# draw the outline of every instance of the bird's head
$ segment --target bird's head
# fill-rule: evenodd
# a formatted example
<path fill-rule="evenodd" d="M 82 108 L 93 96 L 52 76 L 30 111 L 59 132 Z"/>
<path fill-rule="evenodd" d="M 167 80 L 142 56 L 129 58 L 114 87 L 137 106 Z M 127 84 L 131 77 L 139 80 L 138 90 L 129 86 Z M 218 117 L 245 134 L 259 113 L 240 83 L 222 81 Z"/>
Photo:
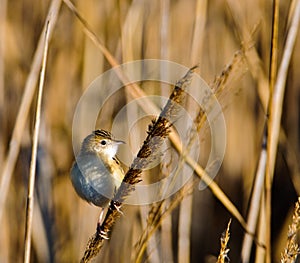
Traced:
<path fill-rule="evenodd" d="M 104 157 L 109 158 L 113 158 L 116 154 L 118 149 L 118 145 L 126 143 L 123 141 L 114 139 L 113 135 L 109 132 L 104 130 L 96 130 L 85 138 L 82 145 L 82 150 L 85 152 L 89 152 L 96 153 L 101 156 Z"/>

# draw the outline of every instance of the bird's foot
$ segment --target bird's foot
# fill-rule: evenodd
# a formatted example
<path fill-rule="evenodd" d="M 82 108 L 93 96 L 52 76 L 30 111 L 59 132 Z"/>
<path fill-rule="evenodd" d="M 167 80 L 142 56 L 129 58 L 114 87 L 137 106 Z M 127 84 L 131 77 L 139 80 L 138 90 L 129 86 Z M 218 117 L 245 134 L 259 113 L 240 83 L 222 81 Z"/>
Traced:
<path fill-rule="evenodd" d="M 98 222 L 96 232 L 97 230 L 97 235 L 98 235 L 102 238 L 106 240 L 109 240 L 108 232 L 104 231 L 101 226 L 100 222 Z"/>
<path fill-rule="evenodd" d="M 115 209 L 122 215 L 123 215 L 123 212 L 121 210 L 121 206 L 123 206 L 119 203 L 115 201 L 112 201 L 112 204 Z"/>

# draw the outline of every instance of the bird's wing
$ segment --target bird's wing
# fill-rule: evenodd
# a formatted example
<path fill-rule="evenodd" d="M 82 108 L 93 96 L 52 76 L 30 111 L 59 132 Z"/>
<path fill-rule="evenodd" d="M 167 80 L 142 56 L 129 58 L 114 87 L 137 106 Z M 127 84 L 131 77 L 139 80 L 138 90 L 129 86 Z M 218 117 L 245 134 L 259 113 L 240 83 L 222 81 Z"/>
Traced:
<path fill-rule="evenodd" d="M 111 199 L 114 191 L 114 183 L 109 171 L 100 159 L 95 155 L 86 155 L 83 157 L 77 158 L 77 165 L 80 171 L 81 175 L 80 177 L 83 184 L 86 184 L 86 186 L 91 193 L 91 197 L 94 196 L 101 195 L 110 199 Z"/>

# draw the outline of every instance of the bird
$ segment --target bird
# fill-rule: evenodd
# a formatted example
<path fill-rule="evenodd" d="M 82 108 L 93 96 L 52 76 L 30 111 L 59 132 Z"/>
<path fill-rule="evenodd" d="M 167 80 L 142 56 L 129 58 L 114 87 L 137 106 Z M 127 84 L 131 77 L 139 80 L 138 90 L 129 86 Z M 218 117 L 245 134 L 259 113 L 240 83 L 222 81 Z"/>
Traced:
<path fill-rule="evenodd" d="M 119 145 L 126 143 L 123 141 L 114 139 L 114 136 L 109 132 L 102 129 L 98 129 L 89 134 L 83 141 L 79 152 L 75 159 L 76 159 L 71 169 L 70 178 L 73 186 L 77 194 L 84 200 L 101 208 L 101 212 L 99 217 L 98 226 L 101 222 L 104 210 L 112 199 L 114 194 L 120 186 L 125 174 L 116 155 Z"/>

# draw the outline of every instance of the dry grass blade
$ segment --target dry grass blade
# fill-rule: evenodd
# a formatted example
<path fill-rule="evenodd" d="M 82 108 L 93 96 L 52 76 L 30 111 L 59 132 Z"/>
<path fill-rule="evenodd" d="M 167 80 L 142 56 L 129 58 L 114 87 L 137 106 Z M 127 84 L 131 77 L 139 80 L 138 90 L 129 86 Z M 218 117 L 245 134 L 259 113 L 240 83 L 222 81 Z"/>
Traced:
<path fill-rule="evenodd" d="M 191 236 L 192 214 L 193 196 L 191 195 L 185 195 L 180 204 L 179 211 L 179 216 L 178 237 L 178 262 L 190 262 L 191 254 L 190 256 L 191 250 Z"/>
<path fill-rule="evenodd" d="M 150 238 L 158 228 L 161 224 L 164 218 L 168 215 L 179 205 L 183 198 L 190 194 L 191 194 L 193 186 L 196 182 L 190 182 L 179 191 L 170 202 L 170 205 L 162 212 L 158 213 L 165 202 L 165 200 L 158 203 L 153 204 L 150 209 L 147 222 L 147 226 L 144 230 L 139 240 L 136 244 L 137 250 L 136 255 L 136 262 L 141 262 L 144 253 L 148 242 Z M 241 62 L 243 59 L 243 54 L 240 50 L 234 54 L 233 58 L 228 65 L 224 68 L 219 76 L 215 78 L 214 82 L 210 86 L 215 95 L 222 96 L 223 92 L 228 92 L 229 87 L 227 87 L 230 76 L 234 74 L 238 75 L 239 72 L 237 70 L 242 68 L 241 66 Z M 190 134 L 188 143 L 183 152 L 179 152 L 184 156 L 189 155 L 190 150 L 196 139 L 206 120 L 206 116 L 204 111 L 199 107 L 199 111 L 194 122 L 197 130 L 192 130 Z M 178 164 L 176 170 L 176 174 L 181 170 L 186 159 L 182 158 Z M 235 213 L 238 210 L 233 210 L 234 216 L 237 216 L 238 220 L 242 217 Z M 218 188 L 217 184 L 213 183 L 212 189 Z M 204 180 L 208 180 L 207 174 L 203 174 Z M 242 226 L 245 227 L 245 222 L 241 221 Z M 218 189 L 216 194 L 216 195 L 220 197 Z M 246 230 L 246 232 L 250 234 L 249 236 L 254 236 Z M 201 178 L 202 178 L 202 174 L 198 174 Z M 226 202 L 226 199 L 222 200 L 222 201 Z M 227 208 L 231 206 L 229 205 Z"/>
<path fill-rule="evenodd" d="M 153 259 L 152 262 L 156 262 L 159 261 L 155 258 L 159 258 L 163 257 L 165 261 L 172 262 L 174 261 L 172 250 L 172 217 L 168 216 L 164 221 L 161 226 L 161 247 L 158 247 L 156 243 L 156 235 L 149 241 L 147 248 L 149 254 L 151 253 Z M 161 43 L 160 52 L 160 58 L 166 60 L 170 58 L 169 53 L 170 53 L 169 48 L 170 45 L 169 36 L 170 14 L 170 7 L 171 5 L 170 0 L 162 0 L 160 6 L 161 11 L 160 36 Z M 162 202 L 159 202 L 152 206 L 151 207 L 153 211 L 153 215 L 157 214 L 161 214 Z M 163 83 L 161 83 L 160 94 L 162 96 L 168 96 L 169 90 L 167 86 Z M 167 71 L 165 67 L 162 67 L 160 71 L 161 71 L 161 76 L 165 75 Z M 167 168 L 164 174 L 165 177 L 170 173 L 170 169 Z M 143 225 L 144 229 L 148 227 L 149 223 L 147 219 L 145 226 Z M 156 254 L 154 254 L 151 250 L 154 246 Z M 172 156 L 170 154 L 166 153 L 165 158 Z M 159 249 L 161 253 L 159 257 Z M 160 208 L 157 212 L 154 211 Z M 149 218 L 149 212 L 148 215 Z"/>
<path fill-rule="evenodd" d="M 30 170 L 28 188 L 27 202 L 26 213 L 25 237 L 24 260 L 26 263 L 30 262 L 31 238 L 32 227 L 33 215 L 34 197 L 35 181 L 35 176 L 37 155 L 38 139 L 39 135 L 40 121 L 41 111 L 41 107 L 43 92 L 45 78 L 45 74 L 47 58 L 49 39 L 49 26 L 52 22 L 51 17 L 47 21 L 45 32 L 44 47 L 42 66 L 41 71 L 39 85 L 37 100 L 36 111 L 35 123 L 33 137 L 32 155 L 31 156 Z"/>
<path fill-rule="evenodd" d="M 39 41 L 33 60 L 30 72 L 26 82 L 25 89 L 20 107 L 18 113 L 10 143 L 8 155 L 5 160 L 1 179 L 0 190 L 0 220 L 1 220 L 11 178 L 12 174 L 16 161 L 19 151 L 21 140 L 25 125 L 27 120 L 30 107 L 33 97 L 38 76 L 42 61 L 44 46 L 44 35 L 42 34 Z M 49 29 L 49 39 L 51 38 L 55 22 L 56 22 L 60 7 L 61 4 L 61 0 L 53 0 L 49 9 L 48 16 L 49 17 L 51 16 L 52 23 Z M 45 32 L 46 24 L 45 24 L 43 32 Z"/>
<path fill-rule="evenodd" d="M 177 251 L 178 262 L 190 262 L 191 252 L 191 231 L 192 227 L 193 203 L 193 195 L 187 195 L 182 201 L 179 208 L 178 238 Z M 199 62 L 203 56 L 203 48 L 205 36 L 205 25 L 207 21 L 207 0 L 199 0 L 194 4 L 196 5 L 195 12 L 195 19 L 191 45 L 190 52 L 190 60 L 193 63 L 199 63 Z M 186 150 L 190 152 L 191 144 L 190 142 Z M 187 105 L 187 110 L 193 111 L 191 106 Z M 197 134 L 190 136 L 195 137 L 189 141 L 194 141 Z M 184 163 L 184 160 L 179 161 Z M 201 65 L 198 66 L 201 68 Z"/>
<path fill-rule="evenodd" d="M 254 232 L 257 224 L 259 209 L 259 205 L 263 188 L 263 184 L 265 179 L 266 160 L 266 147 L 267 133 L 267 129 L 265 128 L 262 141 L 262 150 L 261 148 L 259 163 L 255 179 L 253 194 L 251 199 L 247 222 L 250 231 Z M 270 76 L 270 94 L 272 94 L 274 86 L 277 69 L 278 43 L 278 21 L 279 5 L 279 1 L 274 1 L 273 12 L 273 21 L 272 34 L 271 53 Z M 249 261 L 253 239 L 251 235 L 245 233 L 241 254 L 242 262 L 247 262 Z M 269 111 L 270 103 L 269 99 L 267 112 Z"/>
<path fill-rule="evenodd" d="M 228 243 L 230 238 L 230 234 L 229 229 L 230 231 L 231 218 L 228 224 L 226 231 L 222 234 L 221 241 L 221 247 L 217 262 L 218 263 L 223 263 L 228 262 L 230 261 L 228 255 L 230 249 L 228 247 Z"/>
<path fill-rule="evenodd" d="M 300 253 L 300 249 L 298 244 L 297 241 L 297 234 L 300 228 L 300 199 L 299 197 L 297 202 L 296 202 L 291 225 L 289 225 L 287 242 L 284 251 L 281 256 L 281 263 L 291 263 L 296 262 L 297 257 Z"/>
<path fill-rule="evenodd" d="M 277 70 L 278 47 L 278 41 L 279 13 L 279 0 L 275 0 L 273 6 L 273 20 L 272 33 L 271 52 L 270 74 L 270 95 L 271 93 L 272 94 L 275 83 L 276 76 Z M 269 96 L 271 97 L 273 95 Z"/>
<path fill-rule="evenodd" d="M 275 0 L 273 4 L 273 17 L 272 30 L 271 53 L 270 73 L 269 82 L 270 82 L 269 87 L 269 92 L 270 94 L 268 104 L 267 113 L 268 117 L 272 109 L 272 99 L 274 89 L 275 81 L 277 70 L 277 62 L 278 52 L 277 48 L 278 44 L 278 34 L 279 12 L 279 1 Z M 273 175 L 266 170 L 265 176 L 266 196 L 266 214 L 268 223 L 266 227 L 266 235 L 267 261 L 271 262 L 271 251 L 269 251 L 271 246 L 271 228 L 270 224 L 271 216 L 271 193 L 272 177 Z M 267 169 L 269 160 L 267 155 L 266 169 Z M 266 137 L 269 131 L 265 130 Z M 250 246 L 249 249 L 250 251 Z"/>
<path fill-rule="evenodd" d="M 247 225 L 244 219 L 238 210 L 235 206 L 220 188 L 217 184 L 212 181 L 205 171 L 198 163 L 188 156 L 184 156 L 184 159 L 192 169 L 194 169 L 196 174 L 204 181 L 212 192 L 216 197 L 232 215 L 236 218 L 247 233 L 252 233 L 247 229 Z M 84 27 L 85 32 L 106 57 L 111 66 L 119 65 L 116 60 L 101 43 L 84 18 L 80 14 L 74 5 L 68 0 L 63 0 L 66 4 L 74 13 L 79 20 L 80 20 Z M 128 86 L 129 88 L 125 90 L 134 98 L 146 97 L 146 93 L 142 90 L 134 83 Z M 154 112 L 159 112 L 158 108 L 149 100 L 147 103 L 140 103 L 141 108 L 147 113 L 151 114 Z M 173 144 L 175 149 L 182 155 L 182 149 L 181 144 L 179 138 L 176 133 L 171 133 L 169 137 Z M 129 83 L 126 77 L 120 69 L 117 66 L 115 69 L 118 76 L 124 83 Z M 230 68 L 224 72 L 226 73 L 232 70 Z"/>
<path fill-rule="evenodd" d="M 285 83 L 287 76 L 288 68 L 293 50 L 297 34 L 300 17 L 300 1 L 298 1 L 295 11 L 292 23 L 288 35 L 285 47 L 283 56 L 279 70 L 277 80 L 274 89 L 274 93 L 272 97 L 272 104 L 270 110 L 270 115 L 269 128 L 270 130 L 268 140 L 268 146 L 270 147 L 268 150 L 268 169 L 270 169 L 269 173 L 273 175 L 274 168 L 275 158 L 277 150 L 277 144 L 279 136 L 281 115 L 282 115 L 282 108 L 283 98 L 285 87 Z"/>
<path fill-rule="evenodd" d="M 271 262 L 271 243 L 270 239 L 271 233 L 270 225 L 271 215 L 271 188 L 275 165 L 280 128 L 281 117 L 282 115 L 283 100 L 285 88 L 285 84 L 287 76 L 288 70 L 289 65 L 296 39 L 300 17 L 300 1 L 298 1 L 295 9 L 294 14 L 288 34 L 286 43 L 281 63 L 279 69 L 277 79 L 274 87 L 274 91 L 270 100 L 270 118 L 268 122 L 268 132 L 267 155 L 266 178 L 266 201 L 267 209 L 266 213 L 267 219 L 267 228 L 266 232 L 267 248 L 267 262 Z"/>
<path fill-rule="evenodd" d="M 5 67 L 4 63 L 5 45 L 5 27 L 7 8 L 7 1 L 5 0 L 1 2 L 0 11 L 0 119 L 3 126 L 1 130 L 0 131 L 0 164 L 2 164 L 4 156 L 4 131 L 5 127 L 3 127 L 5 125 L 3 119 L 4 121 L 4 109 L 5 105 L 4 94 L 4 77 Z"/>
<path fill-rule="evenodd" d="M 262 150 L 261 150 L 259 162 L 255 178 L 254 186 L 253 190 L 253 194 L 251 198 L 249 211 L 248 213 L 247 224 L 250 231 L 254 233 L 256 228 L 257 222 L 258 219 L 262 193 L 264 184 L 265 176 L 266 158 L 267 160 L 266 151 L 266 132 L 264 135 L 262 146 Z M 251 249 L 252 245 L 253 237 L 247 233 L 245 234 L 243 242 L 241 255 L 242 259 L 242 262 L 248 262 L 250 257 Z"/>
<path fill-rule="evenodd" d="M 227 0 L 228 7 L 232 15 L 233 22 L 237 30 L 240 41 L 243 45 L 243 48 L 245 52 L 245 56 L 248 63 L 249 69 L 253 77 L 257 80 L 258 84 L 258 91 L 260 99 L 264 108 L 267 108 L 269 94 L 268 91 L 268 80 L 262 66 L 261 60 L 259 55 L 257 51 L 253 46 L 252 32 L 246 27 L 245 16 L 241 15 L 243 14 L 241 4 L 241 2 L 237 2 L 232 0 Z"/>
<path fill-rule="evenodd" d="M 150 238 L 157 230 L 161 224 L 164 219 L 180 204 L 183 198 L 191 194 L 194 187 L 197 181 L 196 180 L 192 180 L 185 185 L 177 192 L 172 200 L 168 206 L 161 213 L 157 213 L 158 210 L 160 210 L 164 202 L 164 201 L 160 202 L 152 207 L 149 213 L 147 224 L 147 228 L 143 232 L 135 246 L 136 246 L 136 257 L 135 262 L 137 263 L 142 262 L 143 256 L 147 246 L 147 244 Z"/>
<path fill-rule="evenodd" d="M 148 135 L 132 164 L 130 168 L 127 172 L 119 189 L 110 203 L 108 211 L 102 224 L 95 234 L 89 241 L 81 262 L 87 262 L 97 255 L 101 249 L 104 241 L 103 235 L 99 233 L 104 233 L 108 236 L 114 225 L 116 220 L 119 216 L 119 209 L 124 201 L 131 192 L 135 190 L 135 184 L 141 181 L 140 176 L 141 172 L 145 169 L 161 154 L 159 150 L 165 138 L 168 136 L 172 122 L 177 115 L 178 111 L 178 105 L 181 105 L 185 96 L 185 91 L 190 84 L 191 83 L 193 70 L 197 67 L 192 67 L 182 79 L 177 82 L 170 96 L 168 101 L 157 120 L 152 122 L 149 126 L 148 131 Z"/>
<path fill-rule="evenodd" d="M 201 58 L 203 50 L 204 39 L 205 33 L 205 24 L 207 20 L 207 8 L 208 2 L 207 0 L 201 1 L 203 0 L 198 0 L 196 4 L 195 17 L 195 22 L 193 35 L 191 47 L 191 53 L 190 57 L 191 59 L 194 63 Z"/>

